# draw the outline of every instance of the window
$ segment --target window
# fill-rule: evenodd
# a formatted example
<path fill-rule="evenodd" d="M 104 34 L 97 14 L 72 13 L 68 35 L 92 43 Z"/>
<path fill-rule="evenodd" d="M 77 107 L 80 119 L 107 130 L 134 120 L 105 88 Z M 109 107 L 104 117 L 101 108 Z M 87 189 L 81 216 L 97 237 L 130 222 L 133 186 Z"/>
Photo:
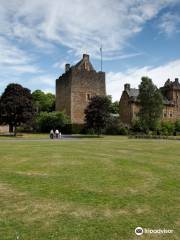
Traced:
<path fill-rule="evenodd" d="M 164 117 L 167 117 L 167 113 L 165 111 L 164 113 Z"/>
<path fill-rule="evenodd" d="M 89 101 L 90 101 L 91 97 L 91 95 L 92 94 L 88 93 L 86 95 L 86 100 Z"/>
<path fill-rule="evenodd" d="M 84 64 L 85 70 L 89 71 L 89 65 L 85 60 L 85 66 Z"/>
<path fill-rule="evenodd" d="M 170 113 L 170 117 L 174 116 L 173 115 L 171 111 Z"/>

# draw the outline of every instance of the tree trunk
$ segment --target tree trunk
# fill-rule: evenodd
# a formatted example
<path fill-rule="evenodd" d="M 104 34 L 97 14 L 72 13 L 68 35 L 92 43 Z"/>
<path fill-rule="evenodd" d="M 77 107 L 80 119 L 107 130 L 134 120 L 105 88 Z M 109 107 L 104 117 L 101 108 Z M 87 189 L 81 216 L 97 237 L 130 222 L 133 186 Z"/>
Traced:
<path fill-rule="evenodd" d="M 13 125 L 11 124 L 9 124 L 9 133 L 13 133 Z"/>
<path fill-rule="evenodd" d="M 17 132 L 17 126 L 15 126 L 14 129 L 14 135 L 16 138 Z"/>

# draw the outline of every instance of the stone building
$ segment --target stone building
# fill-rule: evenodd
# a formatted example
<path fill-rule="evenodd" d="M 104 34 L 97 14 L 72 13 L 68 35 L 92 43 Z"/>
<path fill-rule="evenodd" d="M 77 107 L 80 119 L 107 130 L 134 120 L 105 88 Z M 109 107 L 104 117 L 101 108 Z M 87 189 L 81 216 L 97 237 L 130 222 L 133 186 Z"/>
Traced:
<path fill-rule="evenodd" d="M 65 73 L 56 80 L 56 111 L 63 111 L 70 117 L 71 123 L 84 124 L 84 111 L 88 104 L 91 97 L 97 95 L 104 96 L 106 93 L 105 76 L 105 72 L 96 72 L 89 59 L 89 55 L 84 54 L 82 59 L 74 66 L 70 66 L 70 64 L 65 64 Z"/>
<path fill-rule="evenodd" d="M 176 78 L 174 82 L 170 81 L 169 79 L 167 80 L 162 88 L 159 89 L 161 90 L 163 97 L 163 103 L 164 105 L 162 119 L 164 121 L 173 121 L 173 122 L 180 118 L 180 84 L 178 78 Z M 140 109 L 140 104 L 138 98 L 139 93 L 139 89 L 135 89 L 130 87 L 130 84 L 125 84 L 124 86 L 124 90 L 121 97 L 120 102 L 120 118 L 122 122 L 128 125 L 131 125 L 134 119 L 136 119 L 139 111 Z"/>

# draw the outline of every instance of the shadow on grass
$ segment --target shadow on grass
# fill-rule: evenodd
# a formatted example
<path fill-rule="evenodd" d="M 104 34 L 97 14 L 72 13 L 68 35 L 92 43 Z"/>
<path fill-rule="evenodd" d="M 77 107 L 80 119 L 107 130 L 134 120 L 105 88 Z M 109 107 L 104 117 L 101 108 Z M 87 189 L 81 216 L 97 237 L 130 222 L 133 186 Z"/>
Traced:
<path fill-rule="evenodd" d="M 86 138 L 99 138 L 97 139 L 102 138 L 106 137 L 103 135 L 97 136 L 99 135 L 63 135 L 63 138 L 76 138 L 77 140 L 77 138 L 81 139 Z"/>

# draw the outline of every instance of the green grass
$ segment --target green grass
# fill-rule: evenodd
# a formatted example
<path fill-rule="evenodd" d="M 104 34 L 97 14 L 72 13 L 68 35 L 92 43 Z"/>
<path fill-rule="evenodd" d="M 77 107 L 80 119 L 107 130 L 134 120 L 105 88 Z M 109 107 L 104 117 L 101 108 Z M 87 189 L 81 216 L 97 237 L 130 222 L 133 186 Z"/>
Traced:
<path fill-rule="evenodd" d="M 126 139 L 125 137 L 106 137 L 104 138 L 86 139 L 62 141 L 16 142 L 0 142 L 0 240 L 15 239 L 18 235 L 20 240 L 51 240 L 113 240 L 160 239 L 171 240 L 180 239 L 180 223 L 179 212 L 180 206 L 179 183 L 180 141 Z M 168 235 L 151 235 L 145 234 L 140 237 L 135 236 L 134 229 L 138 226 L 154 229 L 173 229 L 175 233 Z"/>
<path fill-rule="evenodd" d="M 49 138 L 49 134 L 33 134 L 29 133 L 31 134 L 22 133 L 18 133 L 16 137 L 14 136 L 9 136 L 8 134 L 6 135 L 0 135 L 0 140 L 7 140 L 22 139 L 45 139 Z"/>

